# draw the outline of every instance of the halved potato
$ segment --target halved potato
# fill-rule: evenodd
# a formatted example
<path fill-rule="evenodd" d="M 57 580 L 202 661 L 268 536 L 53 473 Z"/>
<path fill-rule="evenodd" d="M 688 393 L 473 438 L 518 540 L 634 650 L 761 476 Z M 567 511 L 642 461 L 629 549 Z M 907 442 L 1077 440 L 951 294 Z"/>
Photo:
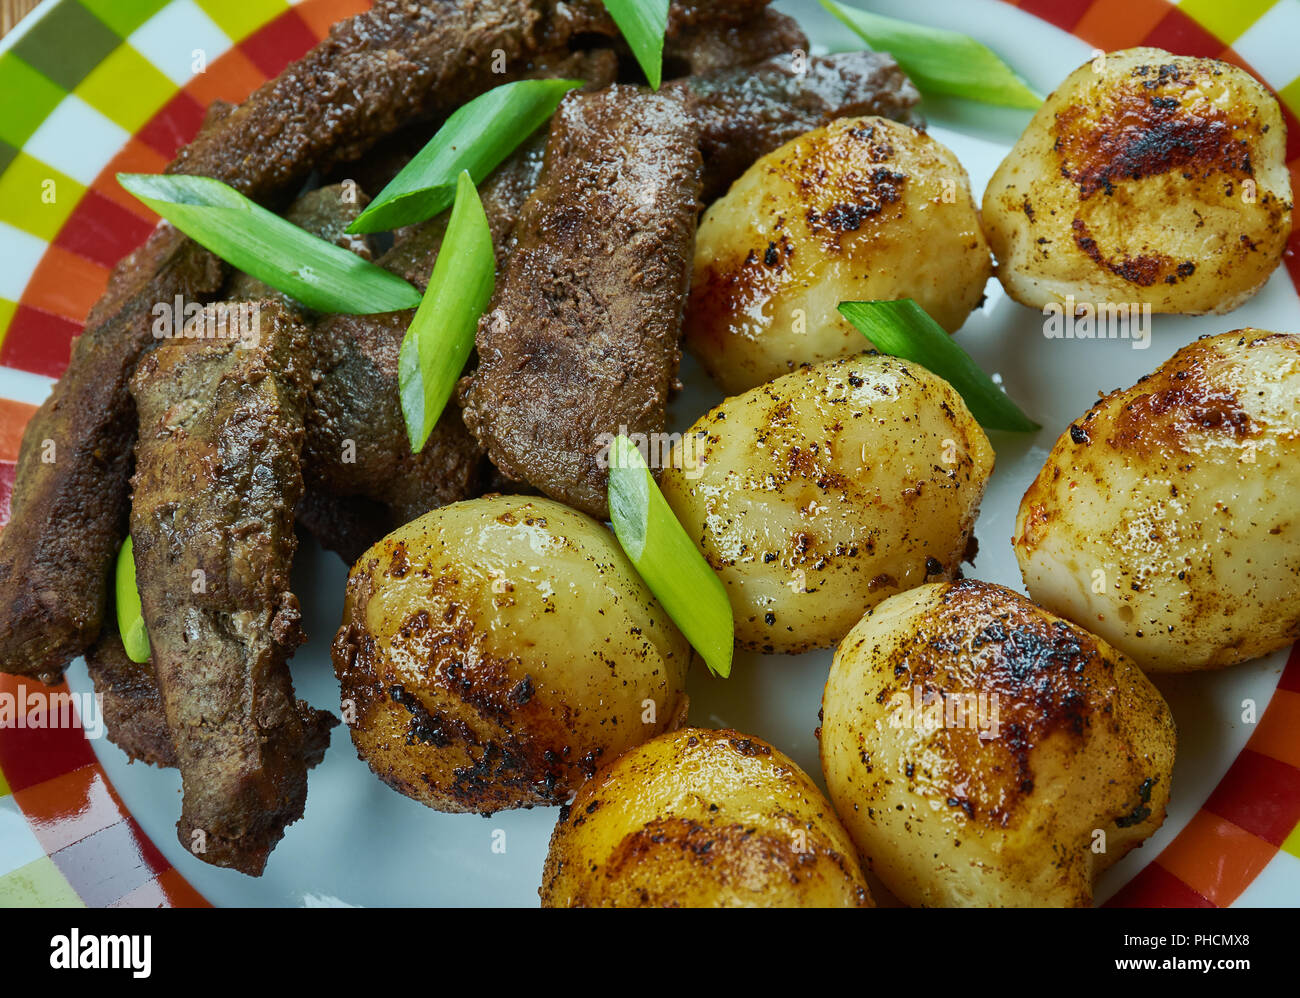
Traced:
<path fill-rule="evenodd" d="M 1041 605 L 1098 633 L 1149 671 L 1169 672 L 1218 668 L 1261 656 L 1300 639 L 1300 359 L 1300 336 L 1245 328 L 1191 343 L 1137 385 L 1102 398 L 1062 434 L 1020 505 L 1013 544 L 1028 591 Z"/>
<path fill-rule="evenodd" d="M 652 739 L 605 767 L 583 786 L 561 817 L 553 834 L 539 893 L 545 907 L 870 907 L 872 902 L 849 837 L 815 784 L 793 761 L 763 741 L 728 730 L 688 728 Z"/>
<path fill-rule="evenodd" d="M 983 226 L 998 262 L 998 277 L 1013 300 L 1039 309 L 1051 303 L 1093 307 L 1148 304 L 1155 313 L 1230 312 L 1257 291 L 1280 261 L 1291 227 L 1291 185 L 1285 157 L 1286 129 L 1277 100 L 1246 71 L 1218 60 L 1178 56 L 1157 48 L 1135 48 L 1110 54 L 1076 69 L 1046 101 L 988 184 L 983 201 Z"/>
<path fill-rule="evenodd" d="M 1095 877 L 1153 833 L 1164 820 L 1175 750 L 1175 729 L 1169 708 L 1144 674 L 1127 658 L 1087 632 L 1042 610 L 1009 589 L 974 580 L 925 585 L 880 603 L 864 617 L 837 649 L 823 699 L 821 757 L 829 793 L 868 867 L 894 895 L 911 906 L 1089 906 Z"/>
<path fill-rule="evenodd" d="M 757 161 L 706 214 L 698 232 L 694 275 L 685 324 L 685 342 L 723 391 L 734 395 L 809 363 L 861 353 L 867 341 L 836 311 L 840 301 L 913 298 L 947 331 L 957 330 L 980 301 L 992 268 L 989 249 L 979 225 L 966 173 L 951 151 L 920 130 L 879 117 L 841 119 L 802 136 Z"/>
<path fill-rule="evenodd" d="M 333 645 L 333 660 L 342 689 L 342 712 L 360 756 L 391 787 L 438 810 L 488 813 L 505 808 L 562 803 L 600 766 L 634 745 L 684 722 L 687 701 L 683 686 L 692 649 L 635 572 L 609 531 L 592 519 L 547 499 L 495 496 L 452 504 L 428 513 L 393 532 L 363 555 L 349 575 L 343 621 Z"/>

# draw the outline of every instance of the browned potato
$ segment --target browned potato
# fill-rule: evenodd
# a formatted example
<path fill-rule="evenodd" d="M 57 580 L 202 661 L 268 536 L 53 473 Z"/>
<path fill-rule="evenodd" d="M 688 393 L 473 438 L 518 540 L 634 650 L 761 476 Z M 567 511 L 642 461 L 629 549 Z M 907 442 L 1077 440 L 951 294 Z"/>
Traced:
<path fill-rule="evenodd" d="M 360 756 L 391 787 L 440 811 L 490 813 L 505 808 L 562 803 L 602 764 L 644 740 L 683 723 L 688 702 L 683 687 L 692 649 L 643 583 L 606 527 L 551 500 L 496 496 L 452 504 L 433 511 L 395 531 L 362 555 L 349 576 L 342 624 L 333 644 L 333 660 L 342 688 L 342 712 Z"/>
<path fill-rule="evenodd" d="M 1246 71 L 1221 61 L 1175 55 L 1157 48 L 1136 48 L 1110 54 L 1076 69 L 1046 101 L 986 187 L 983 203 L 983 225 L 998 262 L 998 276 L 1012 299 L 1038 309 L 1053 303 L 1080 306 L 1148 305 L 1156 313 L 1230 312 L 1257 291 L 1280 261 L 1291 228 L 1291 184 L 1285 160 L 1286 129 L 1277 100 Z"/>
<path fill-rule="evenodd" d="M 888 356 L 864 355 L 808 367 L 721 403 L 688 431 L 662 475 L 661 488 L 674 513 L 722 579 L 734 611 L 736 640 L 742 648 L 790 654 L 833 645 L 852 627 L 866 607 L 922 582 L 955 577 L 966 554 L 994 457 L 992 447 L 960 396 L 948 383 L 917 365 Z"/>
<path fill-rule="evenodd" d="M 605 767 L 580 789 L 554 830 L 539 893 L 545 907 L 869 907 L 872 903 L 851 842 L 826 799 L 792 760 L 761 740 L 732 731 L 688 728 L 652 739 Z"/>
<path fill-rule="evenodd" d="M 757 161 L 704 216 L 698 234 L 692 288 L 686 318 L 685 343 L 724 392 L 735 395 L 793 370 L 801 364 L 857 354 L 867 345 L 861 333 L 836 311 L 840 301 L 913 298 L 948 332 L 957 330 L 980 301 L 992 270 L 990 252 L 978 220 L 966 172 L 950 150 L 925 133 L 886 118 L 844 118 L 803 135 Z"/>
<path fill-rule="evenodd" d="M 1109 645 L 1003 587 L 974 580 L 926 585 L 893 597 L 870 610 L 839 646 L 824 692 L 821 738 L 822 764 L 830 795 L 869 868 L 897 898 L 912 906 L 1089 906 L 1095 877 L 1148 837 L 1164 821 L 1175 749 L 1175 729 L 1169 708 L 1142 671 Z"/>
<path fill-rule="evenodd" d="M 1300 338 L 1296 335 L 1243 329 L 1193 342 L 1131 388 L 1116 391 L 1097 402 L 1058 439 L 1043 468 L 1022 499 L 1016 523 L 1015 552 L 1029 593 L 1045 607 L 1097 632 L 1148 671 L 1177 672 L 1224 667 L 1272 652 L 1300 638 Z"/>

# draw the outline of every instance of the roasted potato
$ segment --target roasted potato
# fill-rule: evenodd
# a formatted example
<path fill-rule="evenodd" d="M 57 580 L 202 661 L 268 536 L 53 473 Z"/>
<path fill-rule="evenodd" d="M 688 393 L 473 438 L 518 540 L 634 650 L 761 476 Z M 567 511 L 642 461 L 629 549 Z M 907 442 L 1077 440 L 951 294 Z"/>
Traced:
<path fill-rule="evenodd" d="M 913 298 L 949 332 L 957 330 L 980 301 L 992 268 L 989 249 L 978 222 L 966 173 L 952 152 L 923 132 L 880 117 L 841 119 L 804 135 L 757 161 L 706 214 L 698 231 L 693 283 L 686 316 L 685 343 L 727 394 L 737 394 L 808 363 L 857 354 L 864 348 L 863 335 L 837 313 L 840 301 Z"/>
<path fill-rule="evenodd" d="M 1246 71 L 1218 60 L 1177 56 L 1156 48 L 1135 48 L 1106 55 L 1075 70 L 1042 106 L 987 186 L 983 201 L 983 226 L 998 262 L 998 276 L 1011 298 L 1031 307 L 1126 304 L 1147 305 L 1156 313 L 1230 312 L 1258 290 L 1281 259 L 1291 227 L 1291 186 L 1285 158 L 1286 131 L 1277 100 Z"/>
<path fill-rule="evenodd" d="M 971 533 L 994 458 L 989 442 L 959 395 L 948 383 L 916 365 L 892 357 L 867 354 L 805 368 L 724 402 L 700 419 L 676 446 L 660 487 L 680 521 L 724 582 L 733 607 L 738 644 L 752 650 L 792 653 L 831 645 L 847 633 L 865 609 L 892 594 L 931 580 L 954 578 L 971 542 Z"/>
<path fill-rule="evenodd" d="M 598 766 L 652 736 L 681 725 L 686 715 L 685 676 L 691 653 L 689 645 L 637 575 L 606 527 L 551 500 L 496 496 L 452 504 L 433 511 L 396 530 L 365 553 L 349 574 L 342 624 L 332 646 L 333 661 L 342 689 L 342 712 L 360 756 L 391 787 L 440 811 L 491 813 L 504 808 L 563 803 Z"/>
<path fill-rule="evenodd" d="M 1164 821 L 1175 749 L 1175 728 L 1168 706 L 1134 663 L 1082 629 L 1053 616 L 1007 588 L 973 580 L 921 586 L 882 602 L 861 619 L 837 650 L 823 698 L 821 757 L 828 791 L 867 865 L 899 899 L 912 906 L 1088 906 L 1095 877 L 1150 835 Z"/>
<path fill-rule="evenodd" d="M 1028 591 L 1043 606 L 1096 632 L 1147 670 L 1161 672 L 1218 668 L 1260 656 L 1300 639 L 1300 419 L 1300 336 L 1243 329 L 1191 343 L 1138 385 L 1103 397 L 1062 435 L 1020 504 L 1013 544 Z"/>
<path fill-rule="evenodd" d="M 850 839 L 818 788 L 794 762 L 763 741 L 731 731 L 688 728 L 647 741 L 599 771 L 563 812 L 553 834 L 539 892 L 544 907 L 870 907 L 872 902 Z"/>

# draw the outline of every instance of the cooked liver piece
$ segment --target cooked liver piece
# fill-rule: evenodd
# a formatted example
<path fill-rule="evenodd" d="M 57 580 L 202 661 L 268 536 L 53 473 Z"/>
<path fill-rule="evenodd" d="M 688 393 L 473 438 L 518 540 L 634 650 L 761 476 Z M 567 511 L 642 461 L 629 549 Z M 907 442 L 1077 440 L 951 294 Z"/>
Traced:
<path fill-rule="evenodd" d="M 530 483 L 552 497 L 598 517 L 606 516 L 606 473 L 599 462 L 604 434 L 661 432 L 679 358 L 678 337 L 690 269 L 700 186 L 700 161 L 695 125 L 678 98 L 616 85 L 598 93 L 570 95 L 553 117 L 542 177 L 515 225 L 513 246 L 477 335 L 478 370 L 461 385 L 465 421 L 505 477 Z"/>
<path fill-rule="evenodd" d="M 178 832 L 181 843 L 206 862 L 258 875 L 285 827 L 303 815 L 309 739 L 296 705 L 287 659 L 301 641 L 299 606 L 288 581 L 296 544 L 292 518 L 303 491 L 300 463 L 304 411 L 311 384 L 311 354 L 306 327 L 278 301 L 264 301 L 251 340 L 233 336 L 171 339 L 144 359 L 130 383 L 140 422 L 131 516 L 138 584 L 157 678 L 182 777 L 184 794 Z M 220 304 L 207 307 L 204 320 L 234 322 L 236 311 L 250 306 Z"/>

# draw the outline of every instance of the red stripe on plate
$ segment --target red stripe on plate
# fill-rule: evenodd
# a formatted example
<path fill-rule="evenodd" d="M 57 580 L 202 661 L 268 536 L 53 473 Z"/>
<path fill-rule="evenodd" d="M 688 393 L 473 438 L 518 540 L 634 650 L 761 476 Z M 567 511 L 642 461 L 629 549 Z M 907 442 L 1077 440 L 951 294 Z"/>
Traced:
<path fill-rule="evenodd" d="M 125 256 L 145 241 L 154 227 L 151 223 L 92 189 L 87 192 L 63 227 L 55 241 L 55 245 L 109 268 L 113 267 Z"/>
<path fill-rule="evenodd" d="M 205 116 L 205 108 L 185 91 L 179 91 L 140 131 L 135 137 L 171 161 L 177 151 L 197 134 Z"/>
<path fill-rule="evenodd" d="M 1204 805 L 1204 809 L 1221 817 L 1279 847 L 1300 821 L 1300 771 L 1285 763 L 1253 751 L 1248 747 L 1242 751 Z"/>
<path fill-rule="evenodd" d="M 45 723 L 49 719 L 42 705 L 51 704 L 50 697 L 68 693 L 66 682 L 52 688 L 37 681 L 0 673 L 0 695 L 7 694 L 13 696 L 24 719 L 24 727 L 0 727 L 0 769 L 14 794 L 95 762 L 94 755 L 81 727 L 31 728 L 31 722 Z"/>
<path fill-rule="evenodd" d="M 300 57 L 317 44 L 318 36 L 295 10 L 290 9 L 240 43 L 239 47 L 260 70 L 270 78 L 276 76 L 290 63 Z"/>
<path fill-rule="evenodd" d="M 1166 49 L 1176 54 L 1212 58 L 1217 57 L 1224 47 L 1223 43 L 1189 16 L 1174 7 L 1147 35 L 1142 44 Z"/>
<path fill-rule="evenodd" d="M 73 338 L 81 332 L 83 326 L 68 319 L 20 304 L 14 315 L 0 351 L 0 364 L 49 377 L 60 377 L 67 365 Z"/>
<path fill-rule="evenodd" d="M 1157 863 L 1151 862 L 1102 906 L 1109 908 L 1214 908 L 1213 903 L 1189 887 Z"/>
<path fill-rule="evenodd" d="M 1075 27 L 1093 5 L 1093 0 L 1026 0 L 1018 5 L 1023 10 L 1069 32 Z"/>

